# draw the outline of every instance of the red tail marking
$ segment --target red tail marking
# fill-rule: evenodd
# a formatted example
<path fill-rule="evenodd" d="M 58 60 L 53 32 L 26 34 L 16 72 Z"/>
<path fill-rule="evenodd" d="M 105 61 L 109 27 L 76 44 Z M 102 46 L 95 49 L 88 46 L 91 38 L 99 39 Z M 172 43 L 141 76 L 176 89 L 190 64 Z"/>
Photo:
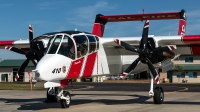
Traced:
<path fill-rule="evenodd" d="M 180 19 L 178 33 L 178 35 L 180 35 L 184 36 L 186 33 L 186 21 L 184 19 Z"/>
<path fill-rule="evenodd" d="M 93 29 L 92 34 L 96 35 L 100 37 L 102 37 L 104 32 L 104 28 L 105 26 L 99 23 L 94 23 L 94 25 Z"/>

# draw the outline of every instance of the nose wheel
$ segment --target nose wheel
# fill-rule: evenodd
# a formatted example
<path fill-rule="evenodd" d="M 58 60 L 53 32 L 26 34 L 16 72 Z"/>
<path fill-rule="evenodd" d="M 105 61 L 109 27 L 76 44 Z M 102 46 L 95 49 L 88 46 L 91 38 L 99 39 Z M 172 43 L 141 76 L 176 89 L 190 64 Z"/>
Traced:
<path fill-rule="evenodd" d="M 71 96 L 69 92 L 68 91 L 64 91 L 62 90 L 58 95 L 58 96 L 60 99 L 60 103 L 62 108 L 69 108 L 69 107 L 71 103 Z"/>
<path fill-rule="evenodd" d="M 162 88 L 161 87 L 157 87 L 154 89 L 154 93 L 153 100 L 155 104 L 162 104 L 164 100 L 164 92 Z"/>

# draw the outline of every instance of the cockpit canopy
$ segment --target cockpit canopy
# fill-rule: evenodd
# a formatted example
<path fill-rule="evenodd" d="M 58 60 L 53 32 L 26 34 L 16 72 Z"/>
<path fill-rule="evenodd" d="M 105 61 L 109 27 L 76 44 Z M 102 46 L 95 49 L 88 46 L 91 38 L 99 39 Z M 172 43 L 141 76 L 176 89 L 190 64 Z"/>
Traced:
<path fill-rule="evenodd" d="M 87 33 L 85 33 L 77 31 L 72 31 L 76 33 L 74 33 L 60 32 L 55 34 L 53 38 L 49 40 L 49 46 L 48 44 L 46 54 L 59 54 L 68 57 L 72 59 L 80 58 L 99 49 L 99 38 L 97 36 Z M 78 32 L 80 33 L 77 33 Z"/>

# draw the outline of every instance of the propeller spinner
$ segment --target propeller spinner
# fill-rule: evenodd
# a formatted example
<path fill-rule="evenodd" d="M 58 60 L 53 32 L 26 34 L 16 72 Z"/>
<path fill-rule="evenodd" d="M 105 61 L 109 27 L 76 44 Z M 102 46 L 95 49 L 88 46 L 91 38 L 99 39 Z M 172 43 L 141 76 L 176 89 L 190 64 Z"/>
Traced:
<path fill-rule="evenodd" d="M 159 83 L 159 75 L 157 71 L 153 65 L 151 61 L 152 60 L 156 60 L 158 62 L 157 58 L 153 54 L 159 53 L 168 52 L 171 50 L 177 49 L 176 48 L 176 47 L 172 45 L 170 46 L 166 46 L 154 48 L 151 48 L 150 42 L 149 44 L 148 41 L 148 36 L 149 24 L 149 20 L 146 20 L 143 28 L 142 39 L 140 41 L 139 49 L 136 49 L 135 47 L 124 42 L 119 40 L 120 39 L 116 39 L 115 42 L 119 45 L 130 51 L 132 51 L 138 53 L 139 57 L 124 71 L 122 75 L 125 76 L 129 74 L 133 70 L 134 70 L 138 63 L 140 61 L 147 64 L 148 66 L 148 67 L 153 75 L 154 78 L 158 85 Z"/>
<path fill-rule="evenodd" d="M 5 49 L 21 54 L 26 56 L 27 59 L 26 59 L 20 67 L 18 71 L 16 77 L 15 75 L 15 80 L 16 82 L 19 78 L 19 74 L 23 74 L 22 73 L 25 69 L 27 66 L 30 60 L 31 61 L 32 61 L 35 66 L 36 66 L 37 63 L 44 55 L 44 53 L 45 49 L 43 44 L 41 44 L 41 41 L 35 41 L 33 38 L 33 29 L 32 25 L 29 25 L 29 38 L 30 48 L 28 52 L 26 52 L 20 48 L 19 48 L 12 46 L 6 46 Z M 34 60 L 37 60 L 37 62 L 36 61 Z"/>

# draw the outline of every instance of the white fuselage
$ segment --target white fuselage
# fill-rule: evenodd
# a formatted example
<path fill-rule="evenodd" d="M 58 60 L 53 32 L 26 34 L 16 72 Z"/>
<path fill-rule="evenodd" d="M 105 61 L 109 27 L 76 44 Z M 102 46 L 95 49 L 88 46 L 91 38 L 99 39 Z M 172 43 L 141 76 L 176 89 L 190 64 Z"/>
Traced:
<path fill-rule="evenodd" d="M 38 63 L 35 70 L 33 71 L 37 71 L 40 75 L 39 78 L 40 80 L 51 81 L 57 81 L 67 79 L 85 78 L 90 77 L 104 75 L 114 75 L 121 74 L 134 60 L 138 58 L 138 55 L 131 52 L 127 51 L 126 55 L 123 55 L 122 51 L 120 51 L 120 49 L 113 47 L 104 47 L 103 44 L 101 37 L 99 40 L 99 49 L 91 53 L 88 53 L 84 56 L 73 60 L 69 58 L 59 54 L 46 54 Z M 141 72 L 148 69 L 147 65 L 142 63 L 139 63 L 136 68 L 132 71 L 132 73 L 136 73 Z"/>

